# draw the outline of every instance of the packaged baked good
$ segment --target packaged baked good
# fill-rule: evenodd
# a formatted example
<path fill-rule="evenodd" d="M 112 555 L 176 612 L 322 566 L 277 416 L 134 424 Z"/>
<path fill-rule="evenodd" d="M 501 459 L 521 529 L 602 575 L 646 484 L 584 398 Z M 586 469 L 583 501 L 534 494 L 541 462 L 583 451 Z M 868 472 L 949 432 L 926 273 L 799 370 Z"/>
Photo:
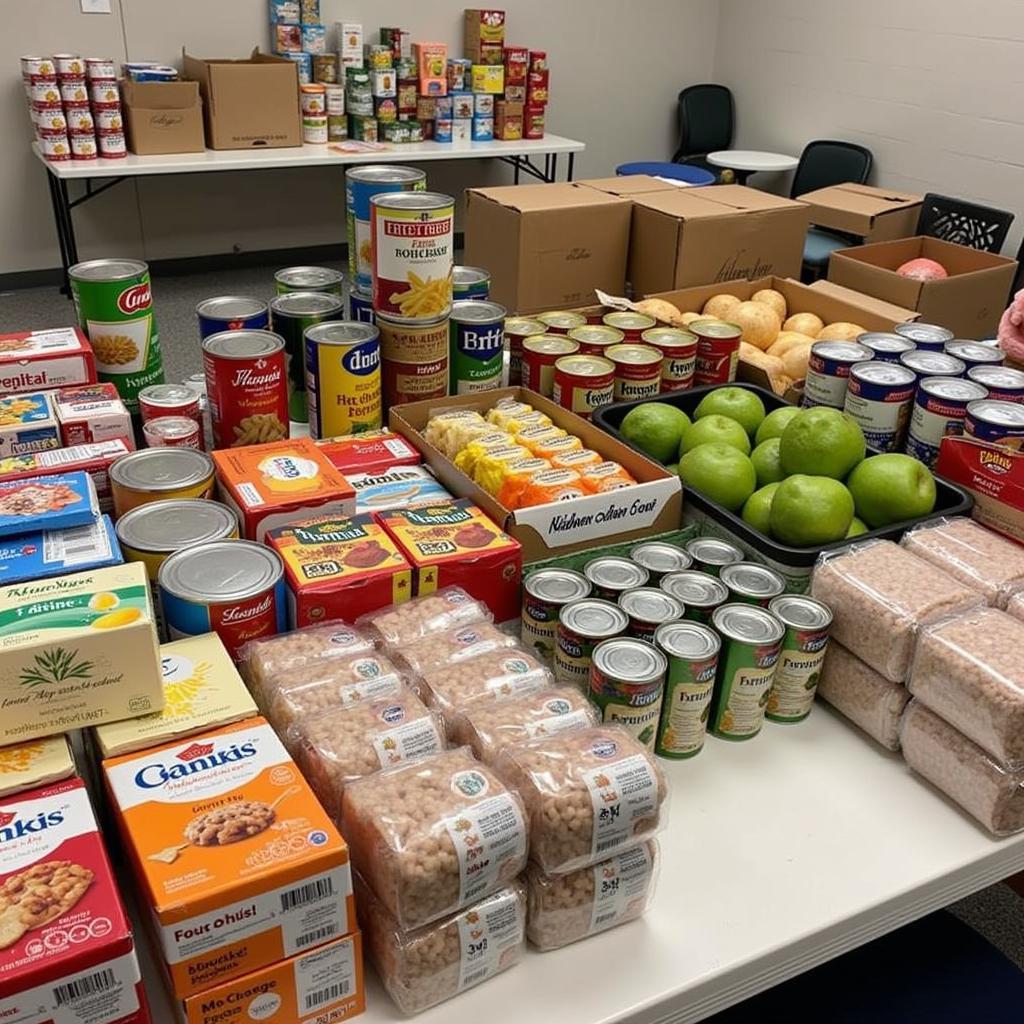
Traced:
<path fill-rule="evenodd" d="M 462 587 L 448 586 L 418 598 L 369 613 L 357 619 L 357 626 L 382 646 L 389 649 L 398 649 L 416 642 L 431 634 L 470 624 L 492 620 L 492 616 L 485 603 L 474 600 Z"/>
<path fill-rule="evenodd" d="M 625 850 L 594 865 L 561 875 L 545 875 L 534 863 L 529 866 L 525 875 L 528 906 L 527 935 L 531 943 L 543 951 L 553 950 L 635 919 L 645 912 L 653 896 L 657 872 L 658 847 L 656 841 L 652 840 Z"/>
<path fill-rule="evenodd" d="M 812 579 L 811 593 L 834 611 L 831 635 L 855 655 L 893 682 L 904 682 L 908 674 L 918 631 L 921 627 L 942 617 L 984 604 L 983 597 L 933 565 L 890 541 L 878 540 L 823 554 L 816 567 Z"/>
<path fill-rule="evenodd" d="M 904 757 L 908 765 L 980 822 L 985 828 L 997 835 L 1007 835 L 1024 830 L 1024 770 L 1014 770 L 1000 764 L 974 742 L 915 699 L 908 706 L 901 721 L 900 738 Z"/>
<path fill-rule="evenodd" d="M 490 653 L 517 648 L 519 644 L 512 635 L 504 632 L 490 622 L 482 621 L 470 625 L 460 626 L 441 632 L 431 633 L 414 643 L 393 652 L 405 668 L 421 677 L 437 678 L 431 670 L 439 670 Z"/>
<path fill-rule="evenodd" d="M 396 694 L 378 699 L 360 701 L 304 718 L 292 724 L 287 733 L 287 744 L 321 803 L 333 818 L 340 814 L 343 787 L 359 778 L 412 759 L 441 752 L 445 747 L 443 727 L 437 716 L 426 707 L 411 690 L 404 688 Z"/>
<path fill-rule="evenodd" d="M 940 568 L 968 587 L 983 593 L 989 605 L 1003 609 L 1017 592 L 1024 590 L 1024 547 L 986 528 L 969 517 L 954 517 L 928 522 L 906 533 L 901 542 L 903 547 Z"/>
<path fill-rule="evenodd" d="M 494 701 L 477 701 L 461 708 L 455 714 L 444 716 L 449 740 L 455 744 L 469 746 L 480 760 L 490 764 L 505 746 L 599 724 L 600 718 L 594 706 L 578 688 L 566 686 L 541 689 L 534 693 L 508 700 Z"/>
<path fill-rule="evenodd" d="M 930 626 L 922 631 L 908 685 L 910 693 L 983 748 L 998 762 L 1024 768 L 1024 623 L 994 608 L 981 608 Z"/>
<path fill-rule="evenodd" d="M 911 697 L 905 686 L 886 679 L 833 639 L 827 648 L 816 692 L 845 717 L 887 749 L 895 751 L 899 749 L 899 723 L 903 710 Z"/>
<path fill-rule="evenodd" d="M 527 913 L 523 882 L 516 880 L 462 910 L 423 927 L 405 932 L 361 879 L 356 877 L 357 902 L 367 952 L 385 989 L 402 1012 L 415 1014 L 457 995 L 518 963 L 522 957 Z"/>
<path fill-rule="evenodd" d="M 663 824 L 667 791 L 665 778 L 650 752 L 621 726 L 603 725 L 503 748 L 495 760 L 495 770 L 508 786 L 520 793 L 530 820 L 530 857 L 547 874 L 562 874 L 588 866 L 652 837 Z"/>
<path fill-rule="evenodd" d="M 458 748 L 381 771 L 345 786 L 342 801 L 341 828 L 349 844 L 354 864 L 372 891 L 405 930 L 419 927 L 476 901 L 510 882 L 525 865 L 527 852 L 526 820 L 522 800 L 489 768 L 476 761 L 468 748 Z"/>
<path fill-rule="evenodd" d="M 493 426 L 489 424 L 480 413 L 473 410 L 456 409 L 435 414 L 428 422 L 424 430 L 424 439 L 451 460 L 475 437 L 493 430 Z"/>

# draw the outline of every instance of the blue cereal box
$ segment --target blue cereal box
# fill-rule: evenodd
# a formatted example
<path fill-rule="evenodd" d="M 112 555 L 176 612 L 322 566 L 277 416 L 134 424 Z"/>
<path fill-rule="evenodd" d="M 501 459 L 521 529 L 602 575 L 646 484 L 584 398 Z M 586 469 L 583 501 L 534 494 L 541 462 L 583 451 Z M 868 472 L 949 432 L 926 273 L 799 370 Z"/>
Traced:
<path fill-rule="evenodd" d="M 487 116 L 481 116 L 472 118 L 472 141 L 492 141 L 494 137 L 494 121 L 493 117 Z"/>
<path fill-rule="evenodd" d="M 300 24 L 301 0 L 270 0 L 270 19 L 272 24 Z"/>
<path fill-rule="evenodd" d="M 59 530 L 35 531 L 0 541 L 0 586 L 123 564 L 123 559 L 110 516 L 103 515 L 86 525 Z"/>
<path fill-rule="evenodd" d="M 77 471 L 71 473 L 0 482 L 0 538 L 25 534 L 27 530 L 42 530 L 61 529 L 89 525 L 99 514 L 97 495 L 91 478 L 85 472 Z"/>
<path fill-rule="evenodd" d="M 324 54 L 326 50 L 326 27 L 320 24 L 310 24 L 304 23 L 301 28 L 302 51 L 311 54 Z"/>
<path fill-rule="evenodd" d="M 0 396 L 0 458 L 21 455 L 58 448 L 62 445 L 60 430 L 50 396 L 42 392 Z"/>

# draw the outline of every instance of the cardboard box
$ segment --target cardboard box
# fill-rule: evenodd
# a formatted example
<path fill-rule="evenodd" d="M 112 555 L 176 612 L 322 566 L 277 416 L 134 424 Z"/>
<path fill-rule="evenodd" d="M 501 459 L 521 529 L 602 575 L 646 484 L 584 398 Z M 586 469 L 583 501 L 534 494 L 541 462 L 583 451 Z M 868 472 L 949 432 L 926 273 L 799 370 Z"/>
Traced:
<path fill-rule="evenodd" d="M 594 189 L 603 193 L 623 198 L 630 198 L 651 193 L 674 192 L 681 187 L 656 177 L 648 175 L 622 175 L 596 179 L 581 179 L 572 183 L 577 187 Z"/>
<path fill-rule="evenodd" d="M 32 530 L 0 542 L 0 587 L 121 564 L 124 561 L 110 517 L 102 515 L 85 525 L 68 529 L 48 530 Z"/>
<path fill-rule="evenodd" d="M 64 446 L 99 443 L 119 439 L 134 442 L 132 422 L 129 414 L 114 385 L 110 383 L 98 383 L 61 390 L 54 395 L 54 406 Z"/>
<path fill-rule="evenodd" d="M 522 545 L 524 564 L 591 547 L 603 540 L 625 541 L 679 528 L 682 516 L 682 494 L 679 478 L 598 428 L 535 392 L 518 386 L 394 407 L 389 412 L 390 427 L 409 439 L 420 451 L 437 476 L 451 493 L 468 498 Z M 547 415 L 557 425 L 580 438 L 585 446 L 620 464 L 639 482 L 621 490 L 579 498 L 569 505 L 554 503 L 510 511 L 475 483 L 423 437 L 422 432 L 433 413 L 458 408 L 485 412 L 505 397 L 525 402 Z"/>
<path fill-rule="evenodd" d="M 810 221 L 814 225 L 856 236 L 868 243 L 911 236 L 915 233 L 923 196 L 849 182 L 812 191 L 796 198 L 810 207 Z"/>
<path fill-rule="evenodd" d="M 571 307 L 591 301 L 595 287 L 621 295 L 624 289 L 631 210 L 631 204 L 626 200 L 569 184 L 557 183 L 468 190 L 465 235 L 465 258 L 468 265 L 486 265 L 492 272 L 491 297 L 511 311 L 523 313 Z"/>
<path fill-rule="evenodd" d="M 126 79 L 120 82 L 128 147 L 134 153 L 144 155 L 201 152 L 205 149 L 202 103 L 197 81 L 139 82 Z"/>
<path fill-rule="evenodd" d="M 634 196 L 628 274 L 635 295 L 643 295 L 707 283 L 768 276 L 799 277 L 810 209 L 804 204 L 744 186 L 720 185 L 673 190 L 669 192 Z"/>
<path fill-rule="evenodd" d="M 289 59 L 261 53 L 258 48 L 246 59 L 197 59 L 183 52 L 183 76 L 198 83 L 205 111 L 206 144 L 213 149 L 277 148 L 302 145 L 298 74 L 295 64 Z"/>
<path fill-rule="evenodd" d="M 958 338 L 981 339 L 993 337 L 1009 298 L 1009 292 L 1017 270 L 1017 262 L 1013 259 L 924 236 L 908 238 L 843 249 L 833 253 L 830 259 L 828 280 L 917 311 L 922 322 L 938 324 L 952 330 Z M 924 282 L 899 276 L 895 270 L 906 261 L 919 256 L 938 261 L 950 276 L 941 280 Z"/>
<path fill-rule="evenodd" d="M 26 790 L 51 784 L 75 776 L 75 766 L 68 740 L 65 734 L 0 748 L 0 797 L 5 797 Z"/>
<path fill-rule="evenodd" d="M 999 445 L 993 444 L 962 436 L 958 437 L 944 437 L 941 442 L 935 472 L 969 491 L 975 500 L 972 516 L 979 523 L 1020 543 L 1024 543 L 1024 452 Z"/>
<path fill-rule="evenodd" d="M 61 448 L 61 433 L 50 395 L 44 392 L 0 396 L 0 458 L 22 455 Z"/>
<path fill-rule="evenodd" d="M 0 335 L 0 393 L 4 394 L 51 389 L 96 382 L 95 358 L 90 343 L 83 332 L 77 326 Z"/>
<path fill-rule="evenodd" d="M 421 461 L 419 453 L 403 438 L 385 429 L 320 440 L 315 442 L 333 465 L 344 474 L 381 472 L 394 466 L 407 466 L 418 465 Z"/>

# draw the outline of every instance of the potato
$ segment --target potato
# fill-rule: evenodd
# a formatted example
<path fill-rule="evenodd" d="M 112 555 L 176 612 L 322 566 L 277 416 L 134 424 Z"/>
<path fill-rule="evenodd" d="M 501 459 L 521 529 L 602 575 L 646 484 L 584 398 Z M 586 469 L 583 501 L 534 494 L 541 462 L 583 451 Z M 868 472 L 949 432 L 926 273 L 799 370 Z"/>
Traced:
<path fill-rule="evenodd" d="M 860 334 L 865 333 L 865 328 L 857 324 L 848 322 L 837 322 L 826 325 L 818 334 L 816 340 L 845 341 L 855 341 Z"/>
<path fill-rule="evenodd" d="M 823 320 L 814 313 L 796 313 L 787 318 L 783 325 L 783 330 L 802 333 L 812 338 L 816 338 L 825 325 Z"/>
<path fill-rule="evenodd" d="M 783 364 L 781 359 L 770 355 L 753 345 L 741 341 L 740 350 L 740 359 L 765 371 L 768 377 L 773 390 L 778 394 L 782 394 L 790 383 L 790 379 L 785 373 Z"/>
<path fill-rule="evenodd" d="M 805 345 L 792 347 L 781 356 L 783 366 L 785 374 L 794 379 L 803 380 L 806 376 L 811 343 Z"/>
<path fill-rule="evenodd" d="M 666 300 L 655 298 L 648 298 L 634 304 L 635 309 L 665 323 L 675 326 L 679 326 L 686 322 L 681 320 L 681 314 L 678 308 Z"/>
<path fill-rule="evenodd" d="M 680 313 L 681 326 L 686 326 L 697 320 L 706 319 L 717 319 L 706 316 L 702 313 L 689 311 Z"/>
<path fill-rule="evenodd" d="M 787 311 L 787 305 L 786 300 L 782 293 L 774 289 L 769 288 L 757 291 L 751 297 L 752 301 L 763 303 L 773 308 L 781 321 L 786 319 Z"/>
<path fill-rule="evenodd" d="M 739 298 L 726 292 L 712 296 L 705 304 L 702 311 L 705 316 L 731 321 L 729 314 L 742 302 Z"/>
<path fill-rule="evenodd" d="M 781 358 L 792 348 L 812 345 L 815 339 L 797 332 L 785 331 L 780 332 L 775 341 L 768 349 L 768 354 Z"/>
<path fill-rule="evenodd" d="M 779 332 L 781 324 L 780 318 L 771 307 L 759 302 L 747 301 L 737 305 L 729 315 L 729 320 L 742 328 L 742 340 L 765 350 L 774 342 Z"/>

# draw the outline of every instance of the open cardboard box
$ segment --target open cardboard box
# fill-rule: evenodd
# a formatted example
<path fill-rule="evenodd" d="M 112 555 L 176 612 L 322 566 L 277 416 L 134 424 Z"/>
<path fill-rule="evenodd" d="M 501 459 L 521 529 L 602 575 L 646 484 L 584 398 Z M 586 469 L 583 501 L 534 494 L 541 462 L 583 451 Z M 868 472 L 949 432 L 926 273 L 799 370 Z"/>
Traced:
<path fill-rule="evenodd" d="M 524 562 L 541 560 L 596 546 L 600 542 L 621 542 L 678 529 L 682 518 L 682 491 L 679 478 L 582 418 L 537 393 L 521 387 L 510 387 L 454 397 L 434 399 L 391 407 L 388 426 L 408 439 L 420 452 L 439 480 L 455 495 L 470 498 L 522 545 Z M 422 432 L 433 414 L 450 409 L 471 409 L 484 413 L 505 397 L 525 402 L 549 416 L 554 423 L 580 438 L 586 446 L 619 463 L 639 482 L 632 486 L 604 494 L 587 496 L 568 503 L 551 503 L 510 512 L 424 439 Z"/>
<path fill-rule="evenodd" d="M 646 194 L 677 191 L 686 185 L 673 184 L 654 176 L 646 175 L 620 175 L 598 179 L 581 179 L 573 183 L 575 187 L 588 188 L 607 194 L 623 198 L 630 198 Z"/>
<path fill-rule="evenodd" d="M 938 324 L 951 330 L 959 338 L 982 339 L 993 337 L 1006 305 L 1018 263 L 1013 259 L 925 236 L 906 238 L 838 250 L 830 256 L 828 280 L 916 311 L 921 321 Z M 895 270 L 906 261 L 918 257 L 930 258 L 941 263 L 950 276 L 944 279 L 924 282 L 899 276 Z"/>
<path fill-rule="evenodd" d="M 121 92 L 124 105 L 128 146 L 133 153 L 144 155 L 202 152 L 205 148 L 202 105 L 198 83 L 194 81 L 139 82 L 126 79 L 121 82 Z"/>
<path fill-rule="evenodd" d="M 906 237 L 915 234 L 923 196 L 850 182 L 811 191 L 796 198 L 810 207 L 810 220 L 813 225 L 858 237 L 867 243 Z"/>

